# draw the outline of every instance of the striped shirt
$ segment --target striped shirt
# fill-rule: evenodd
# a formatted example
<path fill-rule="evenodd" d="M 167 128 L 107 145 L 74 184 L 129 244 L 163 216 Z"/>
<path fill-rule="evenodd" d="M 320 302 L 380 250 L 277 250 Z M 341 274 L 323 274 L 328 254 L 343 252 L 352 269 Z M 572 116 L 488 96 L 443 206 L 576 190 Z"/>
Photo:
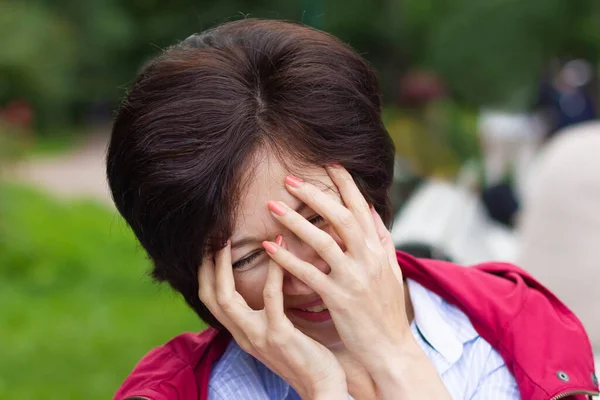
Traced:
<path fill-rule="evenodd" d="M 443 382 L 453 399 L 490 400 L 505 400 L 520 399 L 519 392 L 515 381 L 500 355 L 476 332 L 466 315 L 440 297 L 410 279 L 408 284 L 415 315 L 411 328 L 413 335 L 440 375 Z M 222 357 L 214 366 L 209 384 L 208 400 L 238 399 L 251 400 L 295 400 L 301 398 L 291 386 L 257 360 L 242 350 L 235 342 L 231 341 Z"/>

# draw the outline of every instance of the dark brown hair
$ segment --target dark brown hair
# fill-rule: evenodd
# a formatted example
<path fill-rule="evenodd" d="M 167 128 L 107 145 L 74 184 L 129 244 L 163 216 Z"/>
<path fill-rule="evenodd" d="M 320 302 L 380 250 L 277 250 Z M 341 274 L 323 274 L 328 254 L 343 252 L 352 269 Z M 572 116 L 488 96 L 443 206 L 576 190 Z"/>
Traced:
<path fill-rule="evenodd" d="M 237 203 L 246 181 L 251 178 L 252 155 L 265 148 L 283 160 L 294 160 L 295 164 L 325 165 L 336 162 L 348 169 L 367 200 L 375 206 L 387 224 L 391 219 L 389 188 L 392 182 L 394 147 L 381 119 L 381 101 L 377 78 L 368 64 L 348 46 L 326 33 L 299 24 L 270 20 L 247 19 L 227 23 L 190 38 L 167 50 L 144 68 L 123 101 L 117 113 L 107 157 L 107 175 L 114 202 L 153 262 L 153 276 L 160 281 L 166 281 L 179 292 L 202 319 L 218 327 L 217 322 L 198 299 L 197 269 L 207 248 L 213 250 L 231 235 Z"/>

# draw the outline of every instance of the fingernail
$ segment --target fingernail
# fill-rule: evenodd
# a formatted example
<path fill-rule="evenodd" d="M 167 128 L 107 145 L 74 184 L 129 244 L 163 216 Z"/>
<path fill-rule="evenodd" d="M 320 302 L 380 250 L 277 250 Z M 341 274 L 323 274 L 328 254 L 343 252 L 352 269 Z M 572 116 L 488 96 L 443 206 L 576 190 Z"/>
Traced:
<path fill-rule="evenodd" d="M 269 201 L 268 203 L 268 207 L 270 211 L 277 215 L 281 216 L 285 214 L 286 210 L 285 206 L 279 202 L 273 201 Z"/>
<path fill-rule="evenodd" d="M 342 167 L 341 164 L 337 163 L 333 163 L 332 165 L 331 163 L 331 167 L 337 168 L 341 168 Z"/>
<path fill-rule="evenodd" d="M 302 184 L 302 180 L 292 175 L 290 175 L 285 178 L 286 185 L 287 184 L 293 187 L 298 187 Z"/>
<path fill-rule="evenodd" d="M 263 241 L 262 244 L 266 251 L 272 254 L 275 254 L 277 250 L 277 247 L 271 242 L 267 241 Z"/>
<path fill-rule="evenodd" d="M 282 235 L 277 235 L 275 243 L 279 246 L 281 247 L 283 244 L 283 240 Z"/>

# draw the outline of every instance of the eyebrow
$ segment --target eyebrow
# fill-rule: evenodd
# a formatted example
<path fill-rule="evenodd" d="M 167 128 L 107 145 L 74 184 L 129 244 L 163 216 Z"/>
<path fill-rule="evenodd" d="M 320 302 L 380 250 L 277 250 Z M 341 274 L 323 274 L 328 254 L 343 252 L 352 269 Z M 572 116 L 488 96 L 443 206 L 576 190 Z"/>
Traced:
<path fill-rule="evenodd" d="M 233 249 L 245 246 L 245 245 L 258 242 L 263 242 L 258 237 L 248 236 L 239 240 L 232 244 L 231 248 Z M 305 203 L 301 202 L 295 209 L 294 211 L 300 214 L 308 207 Z"/>

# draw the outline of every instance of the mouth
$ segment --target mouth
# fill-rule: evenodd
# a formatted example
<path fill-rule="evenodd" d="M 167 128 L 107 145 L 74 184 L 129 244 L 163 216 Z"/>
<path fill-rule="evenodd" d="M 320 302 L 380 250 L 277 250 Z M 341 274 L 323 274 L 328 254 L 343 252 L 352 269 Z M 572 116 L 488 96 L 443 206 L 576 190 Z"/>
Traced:
<path fill-rule="evenodd" d="M 327 307 L 325 304 L 320 304 L 322 305 L 311 306 L 313 307 L 301 308 L 297 308 L 302 311 L 313 312 L 313 313 L 317 312 L 321 312 L 329 309 Z"/>
<path fill-rule="evenodd" d="M 292 314 L 301 319 L 312 322 L 324 322 L 330 320 L 331 318 L 329 311 L 327 307 L 320 298 L 318 300 L 291 308 L 288 309 Z"/>

